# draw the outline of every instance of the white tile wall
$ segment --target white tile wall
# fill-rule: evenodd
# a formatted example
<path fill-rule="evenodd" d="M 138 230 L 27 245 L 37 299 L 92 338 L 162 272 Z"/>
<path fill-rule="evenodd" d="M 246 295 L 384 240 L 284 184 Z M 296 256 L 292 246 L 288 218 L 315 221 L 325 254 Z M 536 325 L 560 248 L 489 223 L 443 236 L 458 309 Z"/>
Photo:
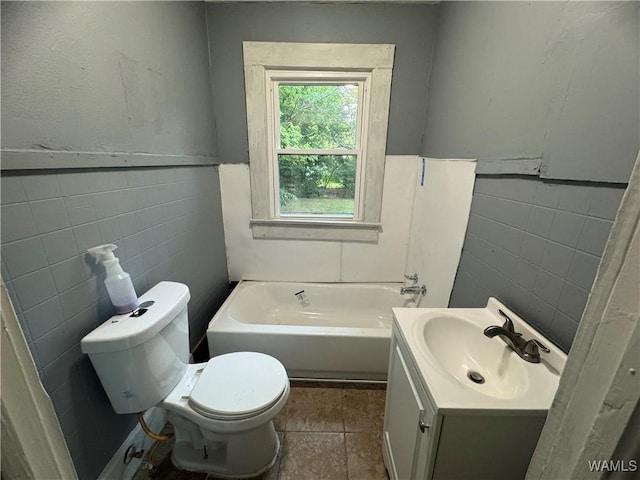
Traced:
<path fill-rule="evenodd" d="M 341 281 L 347 282 L 366 281 L 402 281 L 405 261 L 409 244 L 410 223 L 414 206 L 415 187 L 417 178 L 417 157 L 405 156 L 388 156 L 386 160 L 385 174 L 383 188 L 383 202 L 381 214 L 383 229 L 377 244 L 355 243 L 345 242 L 342 247 L 341 268 Z"/>
<path fill-rule="evenodd" d="M 426 296 L 420 299 L 419 307 L 447 307 L 456 274 L 468 221 L 475 176 L 475 162 L 469 161 L 425 159 L 424 185 L 421 186 L 421 172 L 417 180 L 412 226 L 410 235 L 411 239 L 406 266 L 406 273 L 411 274 L 418 272 L 419 284 L 425 284 L 427 288 Z"/>
<path fill-rule="evenodd" d="M 382 215 L 383 230 L 377 244 L 370 244 L 328 241 L 310 241 L 263 239 L 254 239 L 249 224 L 251 216 L 249 166 L 245 164 L 224 164 L 220 166 L 221 188 L 229 275 L 231 280 L 250 279 L 260 280 L 340 282 L 401 281 L 406 257 L 416 176 L 417 156 L 390 156 L 386 158 Z"/>

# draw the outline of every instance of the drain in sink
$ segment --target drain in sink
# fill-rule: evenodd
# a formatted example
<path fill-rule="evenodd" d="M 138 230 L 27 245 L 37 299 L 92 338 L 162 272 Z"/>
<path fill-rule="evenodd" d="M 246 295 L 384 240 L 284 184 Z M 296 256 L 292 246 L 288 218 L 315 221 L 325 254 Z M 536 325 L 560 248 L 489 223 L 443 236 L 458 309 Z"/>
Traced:
<path fill-rule="evenodd" d="M 479 373 L 475 371 L 468 371 L 467 373 L 467 377 L 473 382 L 477 384 L 483 384 L 485 381 L 484 377 Z"/>

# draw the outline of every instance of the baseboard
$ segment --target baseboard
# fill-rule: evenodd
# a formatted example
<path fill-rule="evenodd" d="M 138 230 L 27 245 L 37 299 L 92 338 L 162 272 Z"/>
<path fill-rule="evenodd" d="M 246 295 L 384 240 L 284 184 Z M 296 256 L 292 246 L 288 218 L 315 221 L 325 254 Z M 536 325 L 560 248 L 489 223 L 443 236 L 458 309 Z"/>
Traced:
<path fill-rule="evenodd" d="M 143 449 L 145 454 L 155 441 L 146 435 L 138 423 L 135 428 L 131 431 L 123 443 L 115 453 L 98 478 L 98 480 L 111 480 L 116 478 L 124 480 L 131 480 L 135 474 L 142 461 L 142 458 L 135 458 L 127 465 L 123 462 L 126 450 L 133 444 L 137 450 Z M 145 412 L 144 418 L 147 424 L 153 432 L 160 432 L 164 427 L 166 423 L 166 412 L 162 409 L 155 407 Z"/>

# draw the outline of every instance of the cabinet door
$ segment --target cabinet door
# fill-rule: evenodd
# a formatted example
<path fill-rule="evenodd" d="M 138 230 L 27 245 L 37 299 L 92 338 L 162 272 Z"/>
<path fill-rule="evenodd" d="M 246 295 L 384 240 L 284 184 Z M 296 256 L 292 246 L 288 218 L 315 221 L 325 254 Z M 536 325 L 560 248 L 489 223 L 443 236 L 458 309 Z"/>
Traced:
<path fill-rule="evenodd" d="M 417 445 L 415 471 L 414 476 L 416 479 L 425 480 L 432 478 L 432 472 L 435 450 L 439 446 L 433 441 L 437 418 L 433 409 L 426 398 L 424 408 L 424 413 L 422 417 L 421 430 L 419 437 L 419 441 Z"/>
<path fill-rule="evenodd" d="M 390 474 L 394 480 L 406 480 L 418 478 L 424 478 L 426 466 L 418 454 L 421 450 L 428 449 L 428 439 L 427 435 L 428 429 L 423 422 L 425 410 L 417 389 L 411 377 L 408 366 L 398 345 L 394 342 L 389 378 L 384 433 L 390 458 Z"/>

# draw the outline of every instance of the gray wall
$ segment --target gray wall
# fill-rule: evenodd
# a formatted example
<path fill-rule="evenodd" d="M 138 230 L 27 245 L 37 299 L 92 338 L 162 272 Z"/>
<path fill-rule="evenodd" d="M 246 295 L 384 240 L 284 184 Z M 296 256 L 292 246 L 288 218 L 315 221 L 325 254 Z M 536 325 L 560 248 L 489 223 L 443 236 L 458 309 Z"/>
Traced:
<path fill-rule="evenodd" d="M 120 246 L 116 252 L 125 270 L 130 272 L 139 295 L 162 279 L 187 283 L 193 295 L 189 305 L 191 347 L 204 333 L 208 320 L 227 294 L 228 284 L 218 174 L 215 166 L 139 168 L 89 168 L 2 172 L 1 194 L 2 272 L 44 386 L 52 398 L 80 479 L 95 479 L 135 424 L 135 416 L 115 414 L 87 357 L 80 352 L 80 339 L 114 313 L 103 285 L 104 269 L 95 266 L 85 253 L 85 248 L 110 241 Z M 79 168 L 87 161 L 88 152 L 152 152 L 170 164 L 174 155 L 216 155 L 208 66 L 204 5 L 196 3 L 6 3 L 2 3 L 2 148 L 20 148 L 19 157 L 28 160 L 43 148 L 62 149 L 77 156 Z"/>
<path fill-rule="evenodd" d="M 423 154 L 436 157 L 466 157 L 507 161 L 522 158 L 543 158 L 542 176 L 565 179 L 569 181 L 544 181 L 536 177 L 477 176 L 468 231 L 450 303 L 452 307 L 482 306 L 491 294 L 503 300 L 567 350 L 571 344 L 593 281 L 600 257 L 638 150 L 639 124 L 638 3 L 456 2 L 441 4 L 441 17 L 429 95 Z M 584 180 L 619 183 L 576 182 Z"/>
<path fill-rule="evenodd" d="M 499 177 L 483 176 L 476 179 L 469 223 L 459 267 L 450 302 L 450 307 L 484 307 L 489 296 L 495 296 L 512 308 L 566 351 L 570 348 L 585 306 L 609 232 L 625 188 L 598 184 L 542 181 L 529 177 Z"/>
<path fill-rule="evenodd" d="M 635 2 L 446 2 L 441 5 L 441 14 L 429 96 L 427 123 L 422 151 L 425 156 L 494 159 L 544 158 L 542 176 L 550 178 L 613 182 L 627 182 L 640 145 L 640 128 L 639 3 Z"/>
<path fill-rule="evenodd" d="M 56 150 L 80 152 L 129 152 L 186 155 L 216 155 L 214 122 L 212 118 L 204 5 L 194 2 L 2 2 L 2 83 L 2 141 L 3 148 Z"/>
<path fill-rule="evenodd" d="M 248 162 L 248 148 L 242 50 L 242 41 L 270 41 L 348 43 L 391 43 L 396 45 L 387 142 L 387 154 L 419 154 L 423 131 L 432 52 L 435 39 L 438 7 L 434 5 L 344 5 L 284 3 L 286 4 L 206 4 L 210 43 L 213 91 L 218 138 L 219 155 L 222 162 Z"/>

